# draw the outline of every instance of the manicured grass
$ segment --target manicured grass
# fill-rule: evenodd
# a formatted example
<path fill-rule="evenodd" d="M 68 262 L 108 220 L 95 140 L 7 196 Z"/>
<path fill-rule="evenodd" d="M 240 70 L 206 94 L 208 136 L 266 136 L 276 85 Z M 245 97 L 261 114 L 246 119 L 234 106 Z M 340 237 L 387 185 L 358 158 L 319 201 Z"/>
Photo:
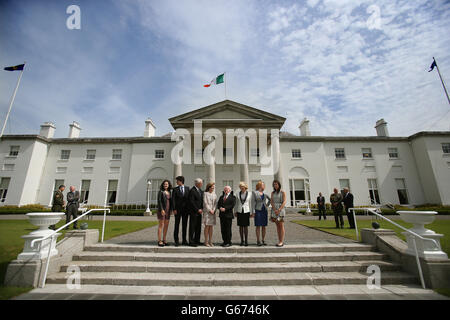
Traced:
<path fill-rule="evenodd" d="M 439 289 L 434 289 L 434 291 L 442 295 L 444 295 L 448 297 L 450 297 L 450 288 L 437 288 Z"/>
<path fill-rule="evenodd" d="M 336 229 L 335 226 L 334 218 L 327 218 L 327 220 L 297 220 L 292 222 L 337 235 L 356 240 L 356 233 L 354 229 Z M 450 220 L 436 220 L 431 224 L 427 225 L 426 227 L 436 232 L 444 235 L 441 239 L 441 246 L 443 251 L 450 255 Z M 394 230 L 401 239 L 405 240 L 403 233 L 402 235 L 403 230 L 387 222 L 380 219 L 376 220 L 380 225 L 380 228 L 390 229 Z M 359 233 L 362 228 L 372 228 L 372 224 L 372 220 L 360 220 L 358 218 L 357 223 Z M 405 228 L 411 228 L 412 224 L 403 222 L 400 218 L 391 217 L 389 218 Z M 348 226 L 346 219 L 345 220 L 345 225 Z"/>
<path fill-rule="evenodd" d="M 39 229 L 26 220 L 0 220 L 0 299 L 7 299 L 32 289 L 32 288 L 3 287 L 4 279 L 9 262 L 15 259 L 19 253 L 23 250 L 24 242 L 21 236 L 29 233 L 34 230 Z M 106 221 L 104 240 L 106 240 L 121 235 L 157 225 L 158 221 Z M 82 220 L 82 222 L 86 221 L 89 225 L 89 229 L 99 229 L 99 237 L 101 237 L 102 221 L 97 220 L 93 221 Z M 57 227 L 64 225 L 65 221 L 60 221 L 57 225 Z M 64 230 L 58 240 L 62 239 L 66 231 Z"/>

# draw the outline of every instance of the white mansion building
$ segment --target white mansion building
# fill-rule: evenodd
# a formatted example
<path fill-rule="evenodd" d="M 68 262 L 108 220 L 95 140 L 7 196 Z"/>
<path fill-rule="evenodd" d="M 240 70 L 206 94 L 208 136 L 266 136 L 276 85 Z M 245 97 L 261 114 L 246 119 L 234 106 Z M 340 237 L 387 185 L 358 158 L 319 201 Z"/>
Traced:
<path fill-rule="evenodd" d="M 230 185 L 236 193 L 240 181 L 246 181 L 252 189 L 260 178 L 266 183 L 266 189 L 270 194 L 272 179 L 279 179 L 288 196 L 288 205 L 293 206 L 312 199 L 312 203 L 321 191 L 328 201 L 333 188 L 349 187 L 355 198 L 355 205 L 366 205 L 372 202 L 412 205 L 428 203 L 450 205 L 450 132 L 420 132 L 408 137 L 389 137 L 387 123 L 382 119 L 376 122 L 376 136 L 358 136 L 332 137 L 311 135 L 308 120 L 301 121 L 299 135 L 280 131 L 286 118 L 227 100 L 168 119 L 174 129 L 183 128 L 193 132 L 194 120 L 202 120 L 202 129 L 216 128 L 225 132 L 225 128 L 239 128 L 276 129 L 277 134 L 273 134 L 267 139 L 280 163 L 278 174 L 261 176 L 260 164 L 184 164 L 174 164 L 171 158 L 171 151 L 177 142 L 171 140 L 171 134 L 155 137 L 155 126 L 150 119 L 145 121 L 146 126 L 144 135 L 139 137 L 89 138 L 80 137 L 80 126 L 75 122 L 71 124 L 68 138 L 53 138 L 55 127 L 52 123 L 43 123 L 39 134 L 7 135 L 0 138 L 0 205 L 51 204 L 53 191 L 61 184 L 68 186 L 73 185 L 81 192 L 82 199 L 91 205 L 146 203 L 147 196 L 147 182 L 151 180 L 151 199 L 155 202 L 156 191 L 164 178 L 173 181 L 175 176 L 182 175 L 186 177 L 186 185 L 191 186 L 197 177 L 216 182 L 216 192 L 220 193 L 224 185 Z M 259 148 L 249 148 L 249 157 L 259 157 Z M 224 141 L 224 153 L 236 156 L 236 150 L 226 150 Z M 192 155 L 203 153 L 192 146 Z M 208 145 L 209 141 L 203 141 L 202 149 Z"/>

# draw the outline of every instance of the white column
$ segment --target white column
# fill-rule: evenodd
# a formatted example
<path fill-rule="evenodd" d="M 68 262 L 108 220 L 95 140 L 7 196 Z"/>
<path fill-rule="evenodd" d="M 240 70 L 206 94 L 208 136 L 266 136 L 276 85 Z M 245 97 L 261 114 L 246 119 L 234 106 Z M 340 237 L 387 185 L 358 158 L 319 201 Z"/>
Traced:
<path fill-rule="evenodd" d="M 242 140 L 239 142 L 244 144 L 244 149 L 243 153 L 244 155 L 244 159 L 245 159 L 243 164 L 240 164 L 240 181 L 246 182 L 248 186 L 250 184 L 249 177 L 248 158 L 248 142 L 245 136 L 239 136 L 238 139 L 244 139 L 243 143 Z"/>
<path fill-rule="evenodd" d="M 175 178 L 178 176 L 182 176 L 182 163 L 178 163 L 180 164 L 174 164 L 174 181 L 175 183 Z"/>
<path fill-rule="evenodd" d="M 215 182 L 215 157 L 211 155 L 211 162 L 212 163 L 208 164 L 208 170 L 207 179 L 206 183 L 210 183 Z"/>
<path fill-rule="evenodd" d="M 279 135 L 279 130 L 276 134 L 272 134 L 271 139 L 271 143 L 273 143 L 273 147 L 272 151 L 276 154 L 272 155 L 272 159 L 276 159 L 274 158 L 277 157 L 278 165 L 278 171 L 275 173 L 274 178 L 280 181 L 281 184 L 283 189 L 288 190 L 286 187 L 288 185 L 284 185 L 283 178 L 283 170 L 281 154 L 280 150 Z"/>

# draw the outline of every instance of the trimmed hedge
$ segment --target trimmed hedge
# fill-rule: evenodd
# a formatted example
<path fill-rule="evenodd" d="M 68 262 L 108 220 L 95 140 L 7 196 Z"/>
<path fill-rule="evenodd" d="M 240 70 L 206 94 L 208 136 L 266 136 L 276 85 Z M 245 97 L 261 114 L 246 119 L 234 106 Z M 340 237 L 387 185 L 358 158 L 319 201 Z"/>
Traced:
<path fill-rule="evenodd" d="M 22 207 L 14 206 L 6 206 L 0 207 L 0 215 L 17 214 L 26 214 L 32 212 L 50 212 L 51 210 L 47 207 L 40 205 L 27 205 Z M 145 208 L 141 210 L 111 210 L 108 215 L 115 216 L 143 216 L 145 211 Z M 103 212 L 99 211 L 91 212 L 92 215 L 103 215 Z M 152 213 L 156 213 L 156 209 L 152 209 Z"/>

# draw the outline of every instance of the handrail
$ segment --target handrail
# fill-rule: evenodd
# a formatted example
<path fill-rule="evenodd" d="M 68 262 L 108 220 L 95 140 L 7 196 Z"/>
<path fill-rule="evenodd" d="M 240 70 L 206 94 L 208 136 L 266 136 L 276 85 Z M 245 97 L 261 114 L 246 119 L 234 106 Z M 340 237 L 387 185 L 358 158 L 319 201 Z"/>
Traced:
<path fill-rule="evenodd" d="M 45 270 L 41 286 L 41 288 L 45 287 L 46 278 L 47 276 L 50 258 L 51 251 L 51 247 L 53 242 L 53 238 L 55 237 L 58 232 L 77 221 L 86 215 L 93 211 L 103 211 L 104 213 L 103 218 L 102 233 L 101 242 L 105 241 L 104 240 L 104 232 L 106 216 L 106 212 L 110 212 L 109 208 L 97 208 L 95 209 L 91 209 L 74 219 L 57 229 L 51 234 L 42 238 L 32 240 L 30 244 L 31 247 L 34 247 L 35 242 L 39 242 L 41 247 L 43 241 L 48 239 L 51 238 L 51 239 L 48 250 L 48 255 L 47 257 Z"/>
<path fill-rule="evenodd" d="M 373 208 L 349 208 L 353 213 L 353 219 L 355 223 L 355 229 L 356 233 L 357 241 L 359 241 L 359 234 L 356 220 L 355 211 L 359 209 L 360 210 L 365 210 L 387 221 L 405 231 L 412 235 L 413 235 L 413 240 L 415 252 L 416 260 L 422 286 L 425 290 L 425 284 L 424 280 L 418 252 L 417 247 L 416 241 L 416 237 L 424 241 L 432 241 L 435 245 L 438 250 L 440 250 L 440 247 L 436 240 L 428 238 L 423 237 L 420 235 L 400 225 L 389 219 L 375 211 L 380 208 L 373 210 Z"/>

